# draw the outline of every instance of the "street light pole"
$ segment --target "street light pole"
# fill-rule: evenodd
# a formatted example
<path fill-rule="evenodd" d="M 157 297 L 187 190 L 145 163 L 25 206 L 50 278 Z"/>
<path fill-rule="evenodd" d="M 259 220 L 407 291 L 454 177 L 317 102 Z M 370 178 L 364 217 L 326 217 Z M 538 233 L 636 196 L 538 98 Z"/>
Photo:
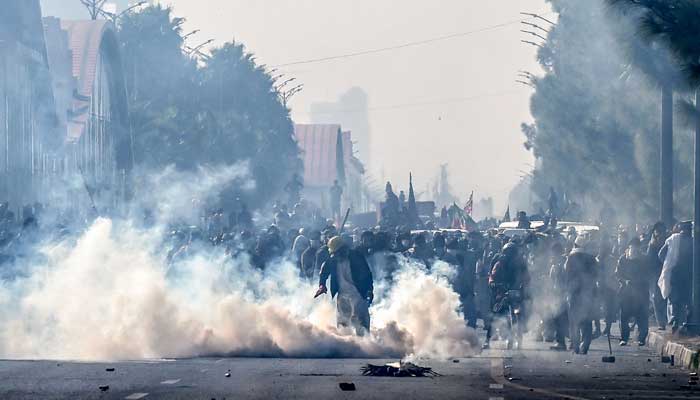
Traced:
<path fill-rule="evenodd" d="M 102 12 L 102 8 L 106 0 L 79 0 L 87 9 L 89 13 L 92 20 L 96 20 Z"/>
<path fill-rule="evenodd" d="M 700 326 L 700 89 L 696 89 L 696 114 L 695 119 L 696 125 L 694 149 L 694 206 L 693 241 L 693 262 L 692 285 L 692 304 L 690 320 L 692 329 L 697 333 Z"/>
<path fill-rule="evenodd" d="M 662 87 L 662 121 L 660 144 L 660 162 L 661 166 L 660 181 L 660 207 L 661 211 L 660 215 L 661 221 L 670 226 L 673 222 L 673 191 L 674 187 L 673 182 L 673 103 L 674 91 L 671 83 L 665 82 Z"/>

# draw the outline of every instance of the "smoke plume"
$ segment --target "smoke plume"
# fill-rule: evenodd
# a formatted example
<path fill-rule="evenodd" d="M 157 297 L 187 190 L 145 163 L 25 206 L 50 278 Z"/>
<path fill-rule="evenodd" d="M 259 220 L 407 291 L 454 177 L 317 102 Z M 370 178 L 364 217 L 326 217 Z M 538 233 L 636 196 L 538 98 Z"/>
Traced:
<path fill-rule="evenodd" d="M 192 247 L 173 262 L 168 261 L 167 222 L 194 217 L 191 210 L 192 198 L 209 199 L 222 184 L 239 181 L 248 186 L 243 168 L 233 168 L 215 176 L 202 169 L 195 175 L 180 176 L 172 170 L 152 178 L 150 206 L 155 207 L 158 223 L 153 227 L 144 227 L 128 219 L 98 218 L 81 234 L 60 240 L 46 240 L 35 250 L 38 256 L 18 261 L 22 274 L 0 282 L 0 357 L 18 359 L 42 358 L 47 359 L 108 360 L 221 355 L 228 356 L 299 357 L 398 357 L 413 356 L 447 358 L 474 354 L 479 345 L 475 332 L 467 328 L 459 309 L 459 298 L 442 274 L 428 272 L 419 266 L 404 260 L 392 284 L 379 294 L 372 308 L 372 333 L 361 338 L 336 327 L 334 302 L 327 296 L 313 300 L 316 283 L 301 279 L 293 262 L 281 261 L 262 271 L 252 266 L 247 256 L 234 258 L 221 248 L 204 243 Z"/>

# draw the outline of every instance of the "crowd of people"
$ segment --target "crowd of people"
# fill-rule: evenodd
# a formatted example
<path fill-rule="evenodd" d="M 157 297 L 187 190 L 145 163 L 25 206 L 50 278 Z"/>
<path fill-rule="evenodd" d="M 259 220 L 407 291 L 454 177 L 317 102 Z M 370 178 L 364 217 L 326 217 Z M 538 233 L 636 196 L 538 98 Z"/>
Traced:
<path fill-rule="evenodd" d="M 279 203 L 275 205 L 270 217 L 252 213 L 242 201 L 228 212 L 218 209 L 207 212 L 199 226 L 173 226 L 166 247 L 168 264 L 176 263 L 192 252 L 195 245 L 220 246 L 232 257 L 246 256 L 254 267 L 264 269 L 284 259 L 295 264 L 300 278 L 317 285 L 316 297 L 329 292 L 337 302 L 338 324 L 355 330 L 359 336 L 370 330 L 370 310 L 377 281 L 391 283 L 406 263 L 412 263 L 428 272 L 440 265 L 450 267 L 449 283 L 458 295 L 466 326 L 486 330 L 486 348 L 495 337 L 505 340 L 508 348 L 520 346 L 524 333 L 538 340 L 553 342 L 552 349 L 586 354 L 593 338 L 610 334 L 613 324 L 619 323 L 620 346 L 629 345 L 633 329 L 637 330 L 636 342 L 642 346 L 646 342 L 651 316 L 659 329 L 681 329 L 688 316 L 691 296 L 692 258 L 692 223 L 679 223 L 669 230 L 662 222 L 648 227 L 562 226 L 550 215 L 535 230 L 524 211 L 517 214 L 517 228 L 509 232 L 502 229 L 467 226 L 462 229 L 452 229 L 443 212 L 433 219 L 417 218 L 387 184 L 387 195 L 377 227 L 352 226 L 334 209 L 334 219 L 323 218 L 321 210 L 299 198 L 298 185 L 292 185 L 290 200 L 298 201 L 292 207 Z M 33 229 L 37 229 L 42 208 L 38 206 L 24 210 L 22 219 L 16 218 L 3 203 L 0 207 L 0 265 L 17 258 L 17 242 L 26 241 Z"/>
<path fill-rule="evenodd" d="M 246 251 L 259 269 L 280 259 L 290 259 L 297 267 L 301 278 L 318 284 L 317 297 L 329 291 L 337 300 L 339 325 L 350 326 L 360 334 L 370 329 L 369 309 L 373 299 L 373 283 L 381 281 L 391 282 L 404 263 L 414 263 L 429 271 L 439 264 L 451 266 L 456 273 L 450 276 L 450 283 L 459 298 L 466 325 L 486 329 L 486 348 L 495 336 L 505 340 L 508 347 L 520 346 L 523 334 L 554 343 L 552 350 L 568 350 L 586 354 L 593 338 L 610 334 L 613 324 L 619 324 L 620 346 L 629 345 L 633 329 L 637 330 L 636 342 L 641 346 L 646 343 L 651 316 L 659 329 L 680 330 L 688 317 L 691 293 L 692 223 L 679 223 L 670 230 L 662 223 L 635 227 L 595 225 L 583 227 L 560 225 L 555 218 L 545 216 L 536 230 L 525 212 L 518 212 L 514 232 L 496 228 L 483 229 L 476 225 L 453 230 L 444 212 L 432 219 L 423 220 L 416 226 L 409 210 L 387 184 L 387 196 L 378 225 L 373 227 L 345 226 L 336 210 L 334 219 L 319 218 L 320 212 L 301 201 L 290 210 L 284 205 L 275 206 L 273 224 L 257 235 L 252 231 L 252 221 L 245 208 L 231 219 L 232 231 L 241 231 L 240 238 L 231 236 L 232 252 Z"/>

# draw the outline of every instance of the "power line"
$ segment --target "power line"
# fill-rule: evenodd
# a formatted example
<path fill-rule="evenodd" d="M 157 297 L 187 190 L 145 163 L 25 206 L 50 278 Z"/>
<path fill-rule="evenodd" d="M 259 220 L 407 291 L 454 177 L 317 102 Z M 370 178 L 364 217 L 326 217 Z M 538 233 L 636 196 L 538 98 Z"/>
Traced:
<path fill-rule="evenodd" d="M 474 96 L 455 98 L 444 99 L 440 100 L 398 104 L 366 108 L 362 109 L 354 109 L 338 110 L 318 112 L 312 114 L 341 114 L 362 113 L 366 112 L 392 110 L 416 107 L 449 104 L 466 102 L 488 98 L 499 97 L 522 92 L 519 90 L 509 90 L 507 91 L 488 93 Z M 313 112 L 303 112 L 304 115 L 311 115 Z"/>
<path fill-rule="evenodd" d="M 297 61 L 274 65 L 272 68 L 277 68 L 298 65 L 325 62 L 341 59 L 352 58 L 360 56 L 368 55 L 386 52 L 412 47 L 424 45 L 437 42 L 444 41 L 490 31 L 502 28 L 508 26 L 521 23 L 522 19 L 518 19 L 465 32 L 451 34 L 418 41 L 408 42 L 403 44 L 374 49 L 364 50 L 343 54 L 317 58 Z M 552 12 L 541 15 L 545 15 L 554 14 Z M 529 19 L 536 19 L 534 16 Z"/>

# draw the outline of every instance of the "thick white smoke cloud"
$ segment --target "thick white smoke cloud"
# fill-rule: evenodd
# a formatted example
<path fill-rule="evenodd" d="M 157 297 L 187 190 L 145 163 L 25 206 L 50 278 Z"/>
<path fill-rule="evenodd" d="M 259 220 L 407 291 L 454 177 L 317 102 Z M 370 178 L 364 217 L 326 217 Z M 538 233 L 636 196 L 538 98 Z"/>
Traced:
<path fill-rule="evenodd" d="M 131 206 L 131 210 L 135 217 L 142 217 L 142 210 L 148 210 L 156 219 L 156 223 L 163 226 L 169 223 L 178 222 L 193 224 L 198 224 L 199 214 L 209 201 L 215 201 L 222 187 L 226 185 L 234 184 L 244 190 L 253 190 L 256 184 L 249 176 L 247 162 L 231 166 L 205 167 L 201 166 L 195 171 L 180 171 L 171 166 L 157 172 L 144 172 L 138 173 L 135 196 Z"/>
<path fill-rule="evenodd" d="M 256 270 L 246 258 L 233 259 L 218 248 L 202 246 L 169 266 L 163 246 L 163 224 L 146 230 L 128 221 L 100 218 L 76 240 L 44 244 L 38 261 L 23 267 L 26 277 L 0 283 L 0 357 L 99 360 L 181 357 L 208 355 L 300 357 L 395 357 L 414 356 L 443 358 L 472 355 L 479 348 L 475 332 L 467 328 L 459 311 L 459 299 L 443 276 L 428 273 L 416 265 L 404 262 L 393 284 L 371 309 L 373 330 L 371 334 L 361 338 L 335 328 L 335 307 L 328 296 L 314 300 L 315 284 L 301 280 L 293 263 L 281 261 L 264 271 Z M 214 178 L 193 176 L 184 184 L 171 180 L 178 174 L 170 170 L 168 179 L 159 178 L 167 187 L 152 187 L 158 201 L 158 222 L 192 216 L 187 206 L 193 197 L 205 198 L 227 181 L 245 179 L 241 170 L 235 168 Z"/>

